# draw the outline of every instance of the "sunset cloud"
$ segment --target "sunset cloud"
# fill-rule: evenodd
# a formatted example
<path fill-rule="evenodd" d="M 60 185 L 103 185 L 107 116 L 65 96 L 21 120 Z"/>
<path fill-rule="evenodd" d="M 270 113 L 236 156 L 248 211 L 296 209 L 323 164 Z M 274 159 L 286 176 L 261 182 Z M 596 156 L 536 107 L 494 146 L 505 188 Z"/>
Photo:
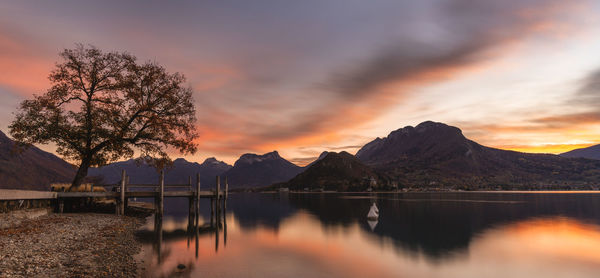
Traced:
<path fill-rule="evenodd" d="M 411 97 L 415 89 L 459 76 L 473 70 L 502 54 L 502 49 L 507 49 L 518 40 L 533 35 L 551 35 L 555 31 L 564 32 L 568 22 L 563 16 L 569 11 L 578 7 L 580 3 L 562 4 L 558 1 L 515 1 L 508 5 L 500 5 L 495 1 L 449 1 L 429 11 L 436 14 L 438 37 L 424 38 L 413 30 L 402 26 L 402 19 L 394 23 L 399 29 L 394 37 L 390 37 L 383 47 L 373 47 L 365 53 L 356 57 L 352 63 L 332 68 L 322 80 L 314 80 L 316 85 L 291 89 L 285 88 L 275 94 L 268 92 L 279 86 L 261 81 L 254 83 L 251 77 L 245 90 L 251 98 L 241 97 L 242 92 L 225 94 L 223 102 L 230 100 L 225 108 L 206 107 L 207 115 L 199 117 L 206 128 L 217 129 L 222 135 L 218 151 L 238 152 L 244 150 L 268 151 L 277 148 L 288 148 L 339 141 L 345 131 L 369 122 L 378 117 L 389 109 Z M 220 119 L 228 119 L 227 124 L 222 126 L 210 125 Z M 562 26 L 559 31 L 550 26 Z M 540 24 L 544 24 L 545 28 L 540 28 Z"/>
<path fill-rule="evenodd" d="M 47 76 L 62 49 L 78 42 L 94 44 L 102 49 L 130 52 L 142 60 L 152 60 L 164 65 L 167 69 L 184 73 L 194 91 L 198 114 L 199 148 L 198 161 L 207 156 L 216 156 L 231 162 L 242 153 L 278 150 L 285 156 L 304 165 L 324 150 L 354 150 L 376 136 L 366 127 L 395 110 L 398 123 L 389 123 L 389 131 L 401 127 L 400 121 L 413 116 L 401 109 L 421 100 L 435 117 L 448 100 L 473 97 L 462 91 L 447 91 L 442 99 L 424 99 L 422 91 L 437 84 L 472 76 L 496 66 L 495 61 L 510 54 L 530 40 L 564 41 L 582 30 L 582 22 L 593 8 L 588 0 L 565 1 L 553 0 L 497 1 L 493 0 L 369 1 L 309 1 L 288 2 L 274 1 L 233 1 L 210 3 L 183 1 L 167 6 L 155 1 L 122 3 L 114 1 L 91 3 L 72 1 L 56 4 L 22 1 L 8 5 L 0 12 L 0 91 L 22 100 L 48 87 Z M 468 122 L 455 115 L 432 119 L 457 124 L 475 139 L 498 146 L 541 144 L 538 138 L 563 132 L 564 144 L 589 144 L 598 115 L 586 108 L 592 102 L 598 100 L 596 92 L 600 73 L 589 75 L 568 111 L 531 115 L 522 114 L 521 119 L 491 124 L 475 118 Z M 514 134 L 525 131 L 539 137 L 523 142 L 510 142 L 507 136 L 494 137 L 491 132 Z M 481 114 L 486 112 L 475 104 L 469 113 Z M 576 128 L 584 128 L 586 135 L 576 134 Z M 11 119 L 6 116 L 0 126 L 6 126 Z M 443 109 L 465 109 L 455 106 Z M 473 91 L 486 89 L 474 86 Z"/>

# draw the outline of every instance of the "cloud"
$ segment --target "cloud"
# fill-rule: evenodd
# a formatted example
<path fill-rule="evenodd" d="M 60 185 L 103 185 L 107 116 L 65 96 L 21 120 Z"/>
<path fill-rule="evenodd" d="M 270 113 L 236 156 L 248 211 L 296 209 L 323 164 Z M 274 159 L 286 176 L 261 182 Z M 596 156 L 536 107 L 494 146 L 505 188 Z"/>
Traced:
<path fill-rule="evenodd" d="M 581 86 L 573 98 L 572 103 L 582 105 L 592 106 L 596 108 L 596 109 L 600 109 L 598 105 L 600 105 L 600 68 L 586 75 L 581 81 Z"/>
<path fill-rule="evenodd" d="M 220 105 L 207 103 L 206 112 L 200 116 L 202 128 L 220 133 L 220 141 L 212 146 L 218 151 L 263 150 L 317 144 L 333 143 L 340 140 L 347 131 L 372 121 L 398 104 L 408 100 L 420 87 L 434 84 L 476 70 L 495 58 L 505 54 L 513 45 L 530 36 L 554 36 L 553 32 L 564 32 L 572 26 L 565 16 L 577 9 L 582 2 L 546 1 L 479 1 L 453 0 L 429 7 L 417 23 L 406 21 L 399 17 L 389 22 L 392 29 L 382 41 L 375 42 L 361 54 L 343 62 L 325 72 L 322 78 L 307 85 L 290 88 L 273 81 L 254 80 L 252 75 L 245 80 L 245 88 L 228 87 L 231 91 L 218 96 Z M 281 68 L 282 73 L 290 73 Z"/>
<path fill-rule="evenodd" d="M 39 47 L 30 39 L 18 33 L 17 30 L 13 30 L 0 26 L 0 73 L 0 86 L 7 88 L 17 93 L 22 96 L 28 96 L 34 93 L 38 93 L 48 87 L 49 83 L 47 78 L 53 62 L 45 55 L 45 51 Z"/>
<path fill-rule="evenodd" d="M 195 90 L 200 136 L 198 140 L 201 152 L 227 156 L 236 156 L 244 152 L 265 152 L 275 149 L 337 145 L 361 127 L 417 94 L 420 88 L 475 71 L 508 52 L 520 41 L 533 36 L 559 37 L 572 31 L 574 23 L 570 19 L 585 1 L 533 0 L 497 0 L 368 1 L 351 0 L 329 1 L 308 1 L 282 2 L 278 1 L 238 2 L 230 1 L 198 4 L 194 2 L 165 5 L 156 4 L 138 5 L 107 1 L 100 4 L 68 3 L 68 14 L 60 4 L 36 4 L 25 9 L 35 16 L 11 18 L 9 4 L 0 14 L 7 21 L 18 22 L 25 32 L 17 32 L 4 23 L 0 29 L 0 69 L 5 75 L 0 77 L 0 84 L 21 92 L 31 93 L 47 87 L 46 77 L 59 50 L 76 42 L 91 43 L 108 50 L 127 50 L 142 59 L 154 59 L 171 71 L 183 72 Z M 36 34 L 39 30 L 34 25 L 43 23 L 44 18 L 50 23 L 43 29 L 54 32 L 48 37 L 59 37 L 52 44 Z M 60 15 L 60 19 L 48 20 L 45 14 Z M 64 42 L 67 37 L 80 41 Z M 363 143 L 356 139 L 348 144 Z"/>

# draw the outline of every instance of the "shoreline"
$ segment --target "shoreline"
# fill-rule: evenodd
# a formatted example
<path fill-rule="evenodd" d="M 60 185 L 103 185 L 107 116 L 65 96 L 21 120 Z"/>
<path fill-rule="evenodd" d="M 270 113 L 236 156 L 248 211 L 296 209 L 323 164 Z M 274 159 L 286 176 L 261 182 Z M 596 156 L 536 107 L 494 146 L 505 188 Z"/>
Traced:
<path fill-rule="evenodd" d="M 360 194 L 384 194 L 423 193 L 427 194 L 436 193 L 495 193 L 499 194 L 512 193 L 549 193 L 547 194 L 556 193 L 576 194 L 591 193 L 595 194 L 600 193 L 600 190 L 415 190 L 413 191 L 410 190 L 406 191 L 319 191 L 282 191 L 284 192 L 276 191 L 263 191 L 251 192 L 251 193 L 274 194 L 285 194 L 289 193 L 294 194 Z M 244 192 L 234 192 L 237 193 L 246 193 Z"/>
<path fill-rule="evenodd" d="M 130 216 L 116 216 L 111 214 L 93 213 L 74 213 L 56 214 L 52 213 L 31 218 L 23 217 L 10 213 L 0 214 L 0 221 L 8 224 L 0 228 L 0 277 L 139 277 L 143 262 L 141 258 L 142 244 L 137 238 L 134 232 L 145 223 L 145 218 L 138 215 Z"/>

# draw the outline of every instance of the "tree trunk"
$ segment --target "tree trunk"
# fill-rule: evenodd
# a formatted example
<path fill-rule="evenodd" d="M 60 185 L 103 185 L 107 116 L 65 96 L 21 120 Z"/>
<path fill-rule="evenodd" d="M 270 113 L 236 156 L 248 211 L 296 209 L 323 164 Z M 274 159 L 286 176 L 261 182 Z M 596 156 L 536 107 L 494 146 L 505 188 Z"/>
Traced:
<path fill-rule="evenodd" d="M 90 167 L 90 161 L 88 160 L 83 160 L 76 174 L 71 186 L 71 190 L 80 187 L 87 175 L 89 167 Z"/>

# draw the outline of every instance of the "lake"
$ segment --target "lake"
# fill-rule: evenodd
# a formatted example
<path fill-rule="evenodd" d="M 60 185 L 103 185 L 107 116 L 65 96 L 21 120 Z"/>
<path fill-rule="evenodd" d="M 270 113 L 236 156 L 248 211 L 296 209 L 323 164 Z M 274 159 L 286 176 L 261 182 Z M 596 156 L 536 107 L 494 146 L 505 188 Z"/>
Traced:
<path fill-rule="evenodd" d="M 467 192 L 463 193 L 392 193 L 370 194 L 312 193 L 230 194 L 224 219 L 219 231 L 205 227 L 210 221 L 208 200 L 201 202 L 200 230 L 188 229 L 187 200 L 167 199 L 161 238 L 157 236 L 152 218 L 140 232 L 144 243 L 145 276 L 158 277 L 178 275 L 194 277 L 600 277 L 600 194 L 593 192 Z M 380 216 L 378 221 L 367 221 L 366 216 L 373 201 L 379 206 Z M 184 270 L 177 270 L 180 264 L 187 266 Z"/>

